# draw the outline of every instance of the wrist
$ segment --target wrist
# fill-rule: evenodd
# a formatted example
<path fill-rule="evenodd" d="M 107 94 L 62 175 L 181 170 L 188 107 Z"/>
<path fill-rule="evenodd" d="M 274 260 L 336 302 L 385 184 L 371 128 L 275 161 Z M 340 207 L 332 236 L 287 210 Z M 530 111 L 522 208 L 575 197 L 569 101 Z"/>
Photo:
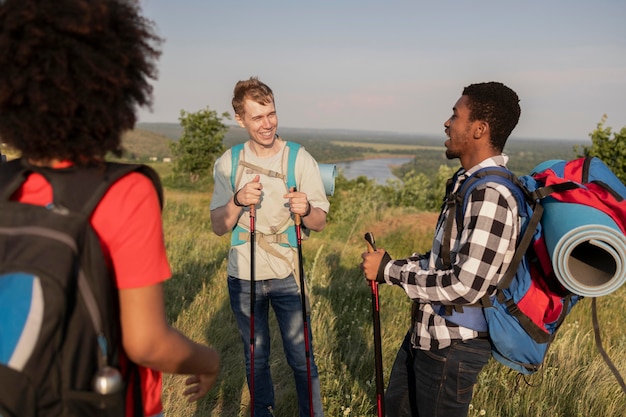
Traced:
<path fill-rule="evenodd" d="M 385 280 L 384 273 L 386 266 L 391 260 L 390 256 L 386 251 L 381 260 L 381 264 L 380 262 L 378 271 L 377 275 L 376 280 L 379 283 L 383 283 L 387 282 Z"/>
<path fill-rule="evenodd" d="M 238 207 L 244 207 L 244 205 L 240 203 L 237 197 L 239 191 L 237 191 L 233 196 L 233 203 Z"/>
<path fill-rule="evenodd" d="M 307 209 L 305 213 L 301 216 L 302 218 L 308 216 L 311 212 L 312 207 L 310 203 L 307 200 Z"/>

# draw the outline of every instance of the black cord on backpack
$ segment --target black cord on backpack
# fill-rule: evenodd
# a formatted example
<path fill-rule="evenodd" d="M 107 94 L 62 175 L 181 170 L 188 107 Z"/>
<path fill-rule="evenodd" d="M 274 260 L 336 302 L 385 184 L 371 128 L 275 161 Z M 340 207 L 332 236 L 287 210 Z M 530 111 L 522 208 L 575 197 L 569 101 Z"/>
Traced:
<path fill-rule="evenodd" d="M 596 345 L 600 353 L 604 360 L 607 364 L 609 368 L 616 378 L 623 392 L 626 394 L 626 384 L 624 380 L 618 370 L 613 363 L 604 349 L 602 345 L 601 339 L 598 319 L 597 315 L 596 300 L 595 296 L 592 300 L 592 319 L 595 339 Z"/>

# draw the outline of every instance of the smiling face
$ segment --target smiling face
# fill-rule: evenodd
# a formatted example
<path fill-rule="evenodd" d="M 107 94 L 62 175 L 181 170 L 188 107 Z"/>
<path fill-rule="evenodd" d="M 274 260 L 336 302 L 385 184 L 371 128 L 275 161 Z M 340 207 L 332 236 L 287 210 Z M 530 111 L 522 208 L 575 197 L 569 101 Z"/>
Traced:
<path fill-rule="evenodd" d="M 246 129 L 249 135 L 253 149 L 263 152 L 263 150 L 271 149 L 275 141 L 276 133 L 278 122 L 277 115 L 273 100 L 266 104 L 262 104 L 250 99 L 246 99 L 243 106 L 244 110 L 243 114 L 236 114 L 235 119 L 241 127 Z"/>

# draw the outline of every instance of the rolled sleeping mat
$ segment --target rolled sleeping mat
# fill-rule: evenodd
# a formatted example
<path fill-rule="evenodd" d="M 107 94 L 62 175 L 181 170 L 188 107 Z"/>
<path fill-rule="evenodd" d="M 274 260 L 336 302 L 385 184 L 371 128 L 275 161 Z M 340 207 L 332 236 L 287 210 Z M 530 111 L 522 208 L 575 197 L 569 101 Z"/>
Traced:
<path fill-rule="evenodd" d="M 332 164 L 319 164 L 320 173 L 324 185 L 325 191 L 327 196 L 333 196 L 335 188 L 335 179 L 337 171 L 336 165 Z"/>
<path fill-rule="evenodd" d="M 587 297 L 596 297 L 606 295 L 615 291 L 626 281 L 626 237 L 612 218 L 598 209 L 580 204 L 560 202 L 550 197 L 543 199 L 544 213 L 541 222 L 547 247 L 557 279 L 567 289 L 575 294 Z"/>

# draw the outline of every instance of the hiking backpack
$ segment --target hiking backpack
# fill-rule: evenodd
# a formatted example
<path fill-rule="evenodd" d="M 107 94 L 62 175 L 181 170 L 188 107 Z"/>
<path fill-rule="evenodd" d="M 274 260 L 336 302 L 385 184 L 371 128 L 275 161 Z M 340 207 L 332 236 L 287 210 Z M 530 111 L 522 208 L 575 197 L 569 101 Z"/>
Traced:
<path fill-rule="evenodd" d="M 231 175 L 230 179 L 233 192 L 237 192 L 237 187 L 241 179 L 241 175 L 244 171 L 239 167 L 251 168 L 263 173 L 271 177 L 282 178 L 286 185 L 286 189 L 296 188 L 295 167 L 295 163 L 300 146 L 299 144 L 287 141 L 284 143 L 288 150 L 286 165 L 286 173 L 271 171 L 249 163 L 241 159 L 241 155 L 244 150 L 244 143 L 237 144 L 231 148 Z M 298 245 L 294 227 L 287 227 L 284 231 L 277 234 L 275 239 L 278 239 L 278 243 L 284 246 L 289 246 L 296 249 Z M 231 236 L 231 246 L 241 245 L 249 239 L 249 233 L 247 228 L 238 223 L 234 227 Z M 275 227 L 279 230 L 283 228 L 291 218 L 287 218 L 285 224 Z M 266 246 L 266 250 L 271 250 Z M 282 170 L 285 171 L 285 166 Z"/>
<path fill-rule="evenodd" d="M 93 391 L 92 384 L 98 370 L 120 367 L 119 359 L 121 346 L 117 292 L 96 234 L 90 225 L 90 216 L 102 197 L 113 183 L 131 171 L 139 171 L 152 179 L 162 203 L 161 185 L 157 174 L 148 166 L 107 163 L 105 168 L 78 168 L 54 169 L 35 167 L 20 159 L 0 164 L 0 417 L 60 416 L 124 416 L 127 385 L 117 392 L 103 395 Z M 10 200 L 11 196 L 33 171 L 43 175 L 53 188 L 53 201 L 45 207 Z M 143 415 L 140 391 L 136 390 L 134 398 L 137 415 Z M 127 381 L 132 370 L 137 378 L 136 367 L 129 363 L 122 381 Z"/>
<path fill-rule="evenodd" d="M 546 221 L 542 220 L 545 205 L 556 201 L 591 207 L 605 214 L 613 220 L 621 234 L 626 233 L 626 188 L 600 159 L 588 157 L 569 161 L 547 161 L 535 168 L 530 175 L 517 177 L 504 167 L 489 167 L 481 169 L 466 179 L 456 193 L 449 195 L 446 200 L 450 208 L 448 222 L 456 221 L 458 226 L 462 225 L 468 197 L 477 186 L 488 182 L 502 184 L 511 190 L 517 201 L 522 222 L 521 230 L 513 260 L 497 287 L 496 293 L 481 300 L 479 308 L 448 308 L 441 306 L 438 312 L 450 321 L 478 331 L 488 331 L 492 344 L 492 354 L 497 361 L 523 374 L 531 374 L 539 370 L 545 358 L 548 348 L 561 324 L 572 308 L 583 297 L 562 284 L 563 279 L 556 274 L 553 264 L 559 260 L 552 260 L 546 242 Z M 442 247 L 449 248 L 451 223 L 447 223 Z M 575 262 L 585 263 L 585 249 L 571 254 Z M 623 382 L 612 365 L 606 361 L 626 392 Z M 448 265 L 452 262 L 448 249 L 442 256 Z M 617 277 L 623 282 L 625 277 Z M 594 315 L 594 328 L 597 321 Z M 600 343 L 597 347 L 603 352 Z"/>

